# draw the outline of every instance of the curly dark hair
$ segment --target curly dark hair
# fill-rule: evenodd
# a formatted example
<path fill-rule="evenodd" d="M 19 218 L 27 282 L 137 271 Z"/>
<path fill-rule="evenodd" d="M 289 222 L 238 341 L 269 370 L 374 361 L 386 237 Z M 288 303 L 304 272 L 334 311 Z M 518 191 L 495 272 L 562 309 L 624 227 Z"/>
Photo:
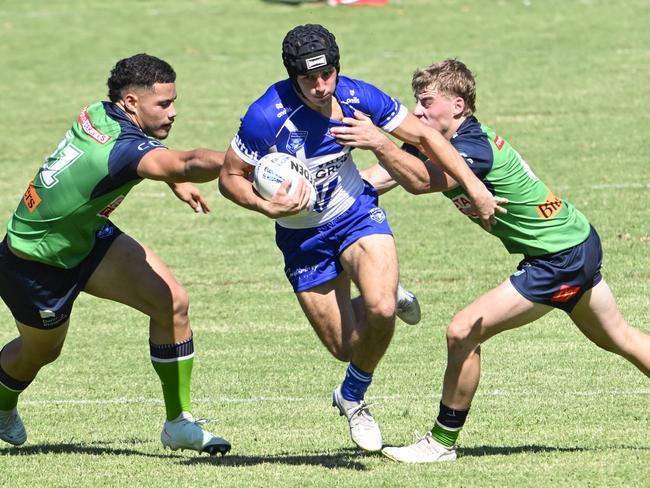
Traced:
<path fill-rule="evenodd" d="M 111 71 L 110 76 L 107 82 L 109 99 L 114 103 L 120 100 L 124 88 L 128 87 L 137 86 L 150 88 L 156 83 L 171 83 L 175 82 L 176 74 L 172 67 L 166 62 L 156 57 L 144 53 L 140 53 L 118 61 Z"/>

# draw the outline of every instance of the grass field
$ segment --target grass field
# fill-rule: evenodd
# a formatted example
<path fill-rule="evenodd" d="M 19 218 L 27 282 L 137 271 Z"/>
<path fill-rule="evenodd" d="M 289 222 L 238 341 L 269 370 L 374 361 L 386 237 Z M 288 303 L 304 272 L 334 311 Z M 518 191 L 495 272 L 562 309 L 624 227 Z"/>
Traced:
<path fill-rule="evenodd" d="M 219 195 L 215 183 L 201 185 L 213 208 L 210 215 L 193 216 L 162 184 L 142 182 L 113 216 L 123 230 L 155 249 L 189 291 L 197 351 L 193 389 L 195 414 L 214 419 L 211 429 L 233 442 L 233 452 L 224 459 L 162 450 L 158 437 L 164 414 L 158 380 L 149 362 L 146 317 L 122 306 L 82 295 L 76 304 L 66 347 L 58 361 L 45 369 L 21 397 L 20 410 L 29 432 L 28 444 L 16 450 L 0 445 L 0 486 L 357 486 L 515 487 L 530 486 L 650 486 L 650 382 L 630 364 L 591 345 L 559 311 L 532 325 L 494 338 L 483 346 L 483 378 L 468 422 L 460 437 L 459 461 L 440 465 L 405 466 L 353 449 L 345 423 L 330 406 L 329 394 L 343 376 L 344 366 L 330 357 L 309 327 L 283 275 L 280 254 L 274 246 L 272 221 L 237 207 Z M 645 0 L 474 0 L 391 0 L 389 7 L 329 7 L 319 4 L 292 6 L 254 0 L 132 1 L 1 0 L 0 4 L 0 76 L 2 120 L 0 142 L 0 220 L 6 221 L 44 157 L 51 152 L 81 107 L 106 97 L 105 81 L 115 60 L 142 51 L 167 59 L 178 71 L 178 121 L 167 142 L 171 148 L 227 147 L 248 104 L 272 82 L 285 77 L 280 57 L 281 38 L 295 24 L 319 21 L 333 30 L 341 47 L 343 74 L 370 81 L 410 105 L 410 76 L 414 68 L 454 55 L 467 63 L 478 76 L 478 117 L 512 142 L 543 180 L 583 211 L 600 231 L 605 251 L 604 273 L 628 322 L 650 333 L 650 164 L 648 101 L 650 97 L 650 4 Z M 445 326 L 456 310 L 510 274 L 520 257 L 507 255 L 499 243 L 468 223 L 440 195 L 414 197 L 399 189 L 381 198 L 397 238 L 404 282 L 419 295 L 425 317 L 422 326 L 399 326 L 394 341 L 376 374 L 368 398 L 388 444 L 411 443 L 414 430 L 430 430 L 437 408 L 445 362 Z M 16 336 L 11 315 L 0 304 L 0 345 Z M 373 160 L 362 152 L 357 159 L 363 167 Z"/>

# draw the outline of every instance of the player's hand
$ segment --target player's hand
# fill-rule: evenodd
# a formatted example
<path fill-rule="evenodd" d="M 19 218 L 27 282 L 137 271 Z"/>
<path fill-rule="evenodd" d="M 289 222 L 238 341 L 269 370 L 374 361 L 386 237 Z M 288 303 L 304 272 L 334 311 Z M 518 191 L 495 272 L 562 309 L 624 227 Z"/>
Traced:
<path fill-rule="evenodd" d="M 473 211 L 479 218 L 483 227 L 488 231 L 490 231 L 492 226 L 496 224 L 496 214 L 507 214 L 507 209 L 499 205 L 508 203 L 508 199 L 501 197 L 497 197 L 493 195 L 485 188 L 485 191 L 478 195 L 471 196 Z"/>
<path fill-rule="evenodd" d="M 201 193 L 199 189 L 190 183 L 170 183 L 169 186 L 178 199 L 186 203 L 197 213 L 201 212 L 206 213 L 210 212 L 207 202 Z"/>
<path fill-rule="evenodd" d="M 310 189 L 305 183 L 304 178 L 300 177 L 296 183 L 296 186 L 291 194 L 289 194 L 292 182 L 289 178 L 281 184 L 273 198 L 268 201 L 266 212 L 268 216 L 275 219 L 296 214 L 307 208 L 310 202 Z"/>
<path fill-rule="evenodd" d="M 389 139 L 374 125 L 371 119 L 359 111 L 354 111 L 354 118 L 348 117 L 343 118 L 342 122 L 347 125 L 330 128 L 330 133 L 336 140 L 341 145 L 363 149 L 376 150 L 380 149 L 383 144 L 390 143 Z"/>

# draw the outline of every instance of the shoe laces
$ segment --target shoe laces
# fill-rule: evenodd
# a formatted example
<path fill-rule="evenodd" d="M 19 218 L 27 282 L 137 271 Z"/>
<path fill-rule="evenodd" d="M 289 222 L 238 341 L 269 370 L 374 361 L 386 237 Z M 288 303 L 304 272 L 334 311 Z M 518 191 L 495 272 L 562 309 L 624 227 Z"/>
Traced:
<path fill-rule="evenodd" d="M 15 411 L 11 411 L 7 413 L 0 415 L 0 426 L 5 428 L 8 427 L 12 426 L 15 422 L 18 415 Z"/>
<path fill-rule="evenodd" d="M 422 435 L 417 431 L 415 431 L 416 442 L 415 445 L 422 448 L 427 448 L 431 446 L 434 446 L 434 441 L 432 435 L 430 431 L 425 434 L 424 436 Z"/>
<path fill-rule="evenodd" d="M 374 419 L 372 415 L 369 410 L 370 404 L 366 403 L 365 401 L 361 400 L 360 404 L 353 408 L 349 416 L 351 422 L 354 418 L 360 423 L 366 424 L 375 423 Z"/>
<path fill-rule="evenodd" d="M 202 418 L 198 419 L 193 418 L 191 419 L 184 419 L 188 422 L 195 425 L 200 428 L 200 429 L 205 430 L 204 426 L 212 421 L 209 419 Z"/>

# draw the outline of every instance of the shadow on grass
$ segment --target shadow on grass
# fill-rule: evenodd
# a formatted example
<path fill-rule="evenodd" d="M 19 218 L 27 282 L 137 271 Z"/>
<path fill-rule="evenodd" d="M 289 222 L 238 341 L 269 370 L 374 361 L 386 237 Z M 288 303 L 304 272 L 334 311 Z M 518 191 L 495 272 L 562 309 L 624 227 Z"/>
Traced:
<path fill-rule="evenodd" d="M 204 465 L 208 464 L 237 467 L 265 464 L 310 465 L 328 468 L 345 469 L 363 471 L 368 468 L 361 461 L 366 458 L 379 455 L 375 454 L 365 453 L 353 448 L 340 449 L 330 453 L 321 452 L 300 454 L 246 455 L 209 456 L 205 454 L 200 455 L 189 451 L 182 453 L 171 453 L 162 451 L 158 454 L 135 449 L 103 447 L 100 443 L 86 444 L 62 443 L 60 444 L 44 444 L 16 447 L 0 448 L 0 456 L 33 456 L 51 454 L 81 454 L 97 456 L 101 455 L 110 456 L 136 456 L 148 458 L 170 459 L 186 465 Z"/>
<path fill-rule="evenodd" d="M 568 452 L 580 452 L 592 450 L 580 447 L 553 447 L 537 445 L 525 445 L 521 446 L 490 446 L 464 447 L 458 449 L 459 457 L 476 457 L 500 455 L 509 455 L 527 453 L 551 453 L 555 452 L 559 453 Z"/>
<path fill-rule="evenodd" d="M 321 452 L 297 454 L 286 453 L 269 455 L 232 455 L 208 457 L 202 456 L 185 459 L 181 462 L 186 465 L 205 464 L 236 467 L 251 466 L 263 464 L 307 465 L 335 469 L 347 469 L 359 471 L 363 471 L 367 469 L 366 465 L 360 462 L 367 458 L 381 456 L 379 453 L 366 453 L 354 448 L 336 449 L 330 453 Z"/>
<path fill-rule="evenodd" d="M 138 456 L 156 458 L 168 458 L 173 459 L 182 457 L 179 455 L 162 452 L 159 454 L 149 453 L 134 449 L 104 447 L 99 443 L 88 444 L 64 443 L 59 444 L 46 444 L 30 445 L 19 447 L 13 447 L 0 449 L 0 456 L 10 455 L 19 456 L 29 456 L 49 454 L 78 454 L 97 455 L 120 456 Z"/>

